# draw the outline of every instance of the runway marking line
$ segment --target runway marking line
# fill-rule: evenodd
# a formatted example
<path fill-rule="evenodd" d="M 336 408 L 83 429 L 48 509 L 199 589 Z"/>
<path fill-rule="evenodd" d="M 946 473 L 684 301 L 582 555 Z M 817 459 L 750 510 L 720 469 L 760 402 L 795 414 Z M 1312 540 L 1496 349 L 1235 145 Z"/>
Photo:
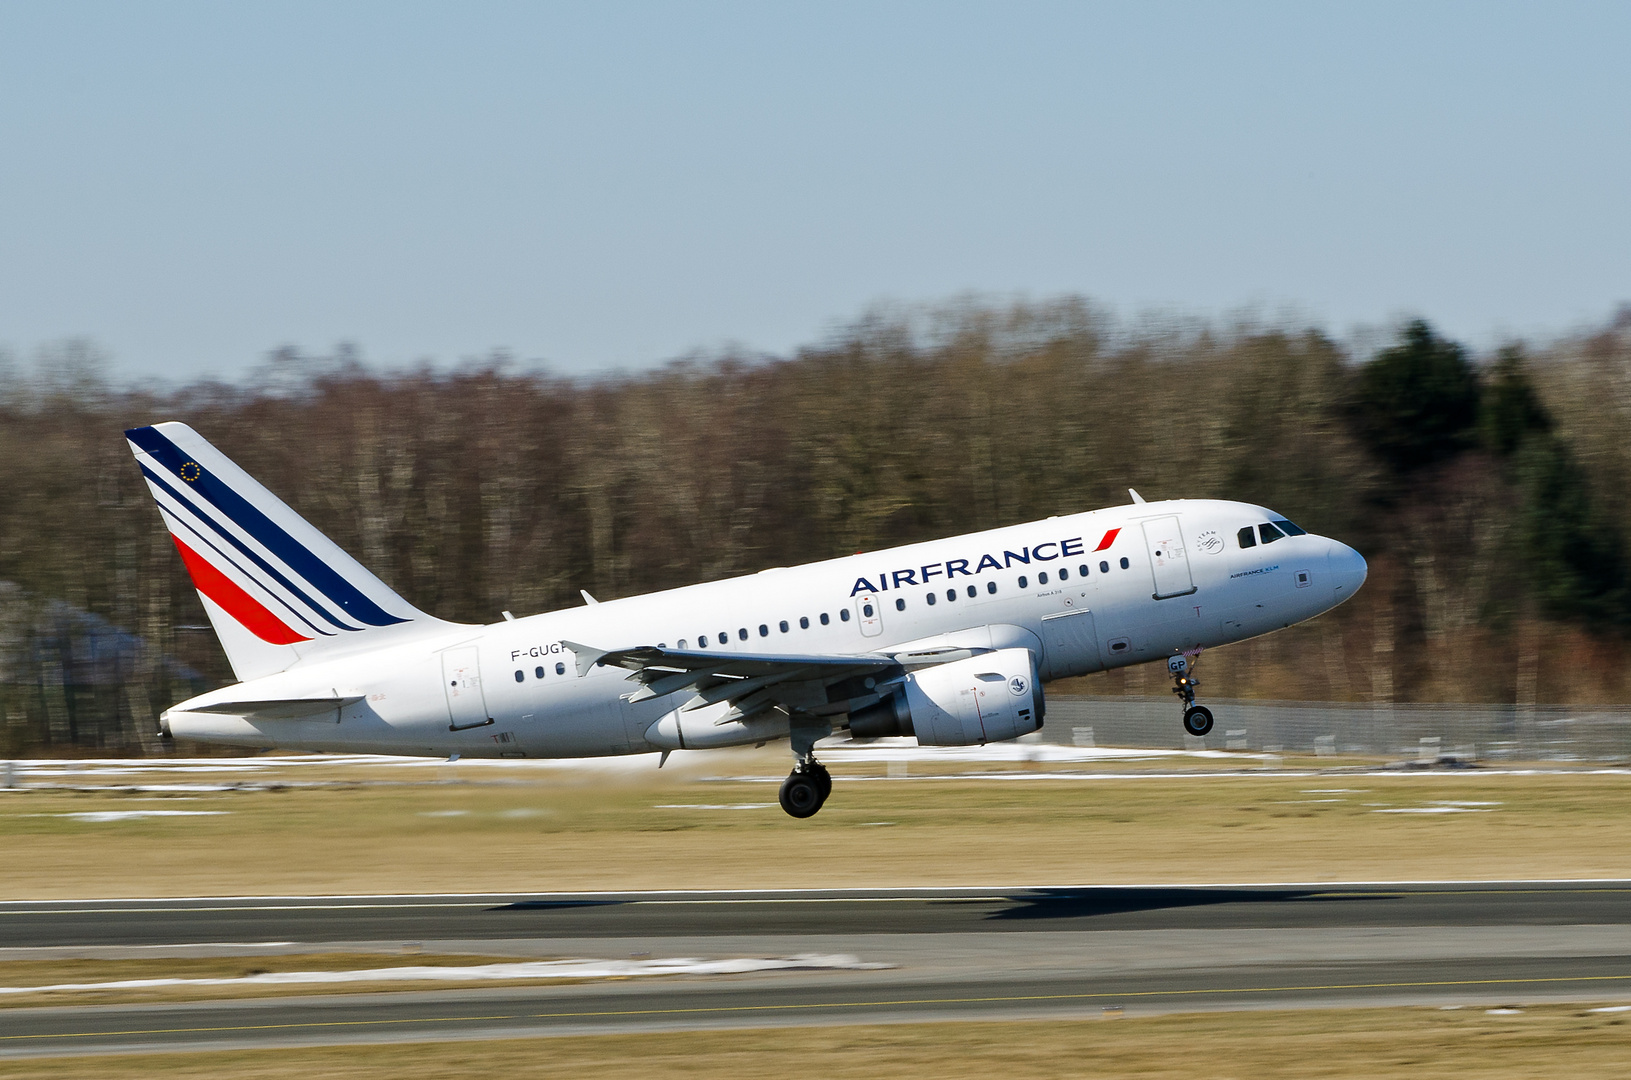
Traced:
<path fill-rule="evenodd" d="M 428 1024 L 524 1019 L 562 1019 L 607 1017 L 684 1015 L 827 1009 L 851 1009 L 902 1006 L 1143 998 L 1349 990 L 1482 986 L 1520 986 L 1564 983 L 1631 982 L 1630 974 L 1622 975 L 1541 978 L 1535 979 L 1486 979 L 1237 988 L 1209 988 L 1185 990 L 1057 994 L 804 1003 L 627 1010 L 610 1010 L 492 1016 L 465 1016 L 198 1027 L 91 1032 L 0 1035 L 0 1041 L 99 1038 L 169 1034 L 382 1026 L 417 1023 Z"/>
<path fill-rule="evenodd" d="M 1294 886 L 1236 886 L 1142 885 L 1102 887 L 1063 887 L 1043 890 L 1019 889 L 1014 894 L 970 896 L 788 897 L 757 897 L 608 900 L 598 902 L 606 906 L 794 905 L 844 903 L 909 903 L 944 904 L 978 902 L 1018 901 L 1033 899 L 1022 894 L 1035 891 L 1052 896 L 1076 892 L 1088 894 L 1110 890 L 1120 891 L 1229 889 L 1284 890 Z M 377 911 L 510 907 L 550 901 L 497 899 L 489 901 L 453 901 L 410 903 L 375 903 L 188 906 L 184 904 L 154 907 L 48 908 L 19 910 L 8 906 L 0 907 L 0 916 L 23 916 L 120 913 L 165 913 L 362 910 Z M 1564 894 L 1631 894 L 1628 888 L 1590 888 L 1414 890 L 1394 887 L 1373 891 L 1356 891 L 1340 886 L 1328 889 L 1300 885 L 1312 897 L 1366 897 L 1377 898 L 1502 895 Z M 1242 903 L 1255 902 L 1243 897 Z"/>

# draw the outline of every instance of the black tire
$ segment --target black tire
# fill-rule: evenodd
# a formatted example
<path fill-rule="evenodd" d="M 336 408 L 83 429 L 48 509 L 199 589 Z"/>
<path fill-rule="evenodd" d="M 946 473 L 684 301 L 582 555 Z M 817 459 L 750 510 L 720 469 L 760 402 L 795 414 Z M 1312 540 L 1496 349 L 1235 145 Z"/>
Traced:
<path fill-rule="evenodd" d="M 1214 722 L 1213 716 L 1209 709 L 1203 706 L 1196 705 L 1186 710 L 1183 719 L 1183 725 L 1186 732 L 1191 735 L 1199 737 L 1204 736 L 1212 730 Z"/>
<path fill-rule="evenodd" d="M 823 801 L 820 785 L 814 776 L 806 772 L 793 772 L 782 784 L 778 794 L 779 803 L 786 813 L 796 818 L 807 818 L 813 815 L 821 808 Z"/>
<path fill-rule="evenodd" d="M 817 762 L 813 762 L 808 766 L 808 771 L 818 784 L 822 803 L 830 796 L 833 782 L 830 773 L 825 766 Z"/>

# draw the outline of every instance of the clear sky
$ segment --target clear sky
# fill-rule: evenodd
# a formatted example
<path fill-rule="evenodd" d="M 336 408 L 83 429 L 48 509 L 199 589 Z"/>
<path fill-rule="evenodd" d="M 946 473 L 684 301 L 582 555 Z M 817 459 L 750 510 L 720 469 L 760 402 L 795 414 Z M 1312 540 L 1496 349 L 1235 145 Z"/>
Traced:
<path fill-rule="evenodd" d="M 376 364 L 450 363 L 500 347 L 568 373 L 639 367 L 726 343 L 777 353 L 819 339 L 877 302 L 930 303 L 972 292 L 999 298 L 1084 293 L 1123 313 L 1295 312 L 1338 333 L 1418 313 L 1475 345 L 1602 321 L 1631 291 L 1631 4 L 1504 3 L 764 4 L 165 3 L 0 2 L 0 344 L 25 357 L 45 342 L 87 335 L 109 352 L 119 380 L 242 374 L 278 345 L 321 354 L 352 341 Z"/>

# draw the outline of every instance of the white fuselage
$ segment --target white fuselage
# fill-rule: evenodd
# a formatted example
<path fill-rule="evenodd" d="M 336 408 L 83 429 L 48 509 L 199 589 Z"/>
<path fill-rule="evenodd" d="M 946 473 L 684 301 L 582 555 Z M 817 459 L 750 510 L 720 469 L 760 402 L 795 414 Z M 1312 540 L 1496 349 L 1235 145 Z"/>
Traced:
<path fill-rule="evenodd" d="M 1351 597 L 1365 577 L 1365 562 L 1350 547 L 1324 537 L 1298 534 L 1243 549 L 1236 534 L 1279 517 L 1259 506 L 1225 501 L 1187 500 L 1132 504 L 479 626 L 435 627 L 403 633 L 388 643 L 300 662 L 285 672 L 203 694 L 166 712 L 165 727 L 176 736 L 247 746 L 418 755 L 581 757 L 670 750 L 652 728 L 681 694 L 628 702 L 638 686 L 622 668 L 589 666 L 583 675 L 565 641 L 618 650 L 642 645 L 766 654 L 888 654 L 949 641 L 975 648 L 1031 648 L 1044 680 L 1091 673 L 1254 637 L 1313 617 Z M 200 712 L 207 705 L 330 696 L 349 702 L 316 717 L 285 718 Z"/>

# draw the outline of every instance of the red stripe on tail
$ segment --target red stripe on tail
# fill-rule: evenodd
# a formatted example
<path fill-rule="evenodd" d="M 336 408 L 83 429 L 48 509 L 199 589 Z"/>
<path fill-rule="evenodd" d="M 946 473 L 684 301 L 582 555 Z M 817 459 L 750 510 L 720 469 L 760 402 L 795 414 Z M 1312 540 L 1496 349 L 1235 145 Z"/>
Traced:
<path fill-rule="evenodd" d="M 1093 550 L 1096 552 L 1105 550 L 1113 544 L 1120 531 L 1120 527 L 1107 531 L 1097 547 Z"/>
<path fill-rule="evenodd" d="M 199 591 L 258 637 L 269 643 L 283 645 L 310 640 L 294 631 L 263 605 L 173 534 L 172 539 L 179 551 L 195 586 Z"/>

